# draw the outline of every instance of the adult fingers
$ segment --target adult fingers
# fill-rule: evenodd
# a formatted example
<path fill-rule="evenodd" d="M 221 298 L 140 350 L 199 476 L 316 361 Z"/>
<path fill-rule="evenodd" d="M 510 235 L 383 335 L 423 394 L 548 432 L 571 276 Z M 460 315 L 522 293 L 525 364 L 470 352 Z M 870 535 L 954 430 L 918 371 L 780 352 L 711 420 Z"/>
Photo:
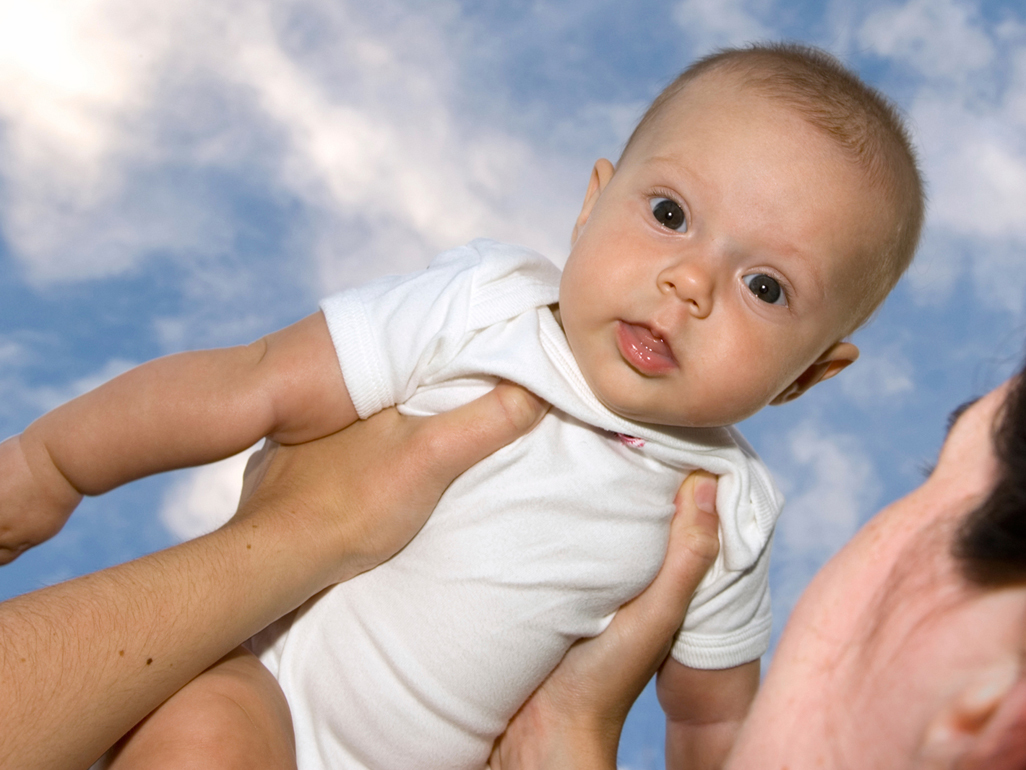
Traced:
<path fill-rule="evenodd" d="M 706 472 L 696 471 L 686 479 L 676 498 L 677 511 L 672 522 L 667 553 L 660 571 L 647 589 L 620 609 L 607 630 L 599 636 L 571 650 L 573 654 L 581 656 L 582 672 L 591 669 L 590 679 L 595 683 L 596 691 L 593 695 L 600 706 L 605 701 L 611 719 L 623 715 L 665 658 L 674 634 L 682 622 L 692 595 L 718 554 L 718 520 L 715 514 L 716 479 Z"/>
<path fill-rule="evenodd" d="M 288 532 L 282 536 L 313 560 L 325 564 L 325 585 L 344 580 L 373 567 L 395 554 L 419 531 L 449 484 L 464 470 L 532 428 L 544 413 L 545 404 L 522 388 L 504 383 L 479 399 L 449 413 L 426 418 L 404 416 L 390 408 L 323 439 L 292 446 L 270 446 L 263 459 L 252 460 L 243 499 L 233 523 L 263 524 Z"/>
<path fill-rule="evenodd" d="M 495 451 L 528 432 L 537 424 L 548 409 L 548 404 L 520 386 L 501 381 L 492 391 L 466 405 L 423 421 L 416 426 L 414 440 L 419 442 L 422 455 L 431 465 L 431 472 L 442 478 L 453 479 Z"/>
<path fill-rule="evenodd" d="M 716 479 L 705 472 L 695 472 L 685 480 L 676 498 L 677 512 L 672 522 L 668 550 L 662 567 L 649 588 L 619 610 L 608 628 L 597 637 L 579 641 L 519 710 L 493 748 L 489 766 L 495 770 L 525 770 L 529 768 L 614 767 L 620 733 L 629 708 L 665 658 L 673 636 L 682 621 L 692 595 L 718 553 L 717 519 L 714 512 Z"/>
<path fill-rule="evenodd" d="M 653 641 L 658 635 L 675 632 L 679 627 L 695 590 L 719 552 L 718 519 L 715 512 L 716 477 L 704 471 L 695 471 L 685 480 L 676 497 L 677 511 L 672 521 L 667 554 L 660 570 L 653 582 L 644 592 L 623 607 L 616 616 L 620 624 L 637 639 L 651 637 Z M 641 629 L 654 629 L 650 634 L 633 633 Z"/>

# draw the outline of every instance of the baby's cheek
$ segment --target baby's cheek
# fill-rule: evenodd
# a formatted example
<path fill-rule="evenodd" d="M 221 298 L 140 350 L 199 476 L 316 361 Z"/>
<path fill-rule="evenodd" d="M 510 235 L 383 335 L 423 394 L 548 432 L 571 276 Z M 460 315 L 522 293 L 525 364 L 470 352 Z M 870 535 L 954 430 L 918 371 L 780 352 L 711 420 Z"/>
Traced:
<path fill-rule="evenodd" d="M 748 374 L 742 370 L 735 370 L 731 375 L 718 380 L 712 379 L 694 388 L 689 404 L 690 425 L 694 427 L 721 427 L 735 424 L 753 415 L 767 405 L 776 396 L 775 383 L 768 383 Z"/>

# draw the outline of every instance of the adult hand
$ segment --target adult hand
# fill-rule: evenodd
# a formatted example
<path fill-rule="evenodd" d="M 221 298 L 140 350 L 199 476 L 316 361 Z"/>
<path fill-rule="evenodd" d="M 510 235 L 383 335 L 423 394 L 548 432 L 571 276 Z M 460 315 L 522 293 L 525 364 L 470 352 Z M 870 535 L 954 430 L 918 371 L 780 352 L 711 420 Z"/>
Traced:
<path fill-rule="evenodd" d="M 413 419 L 388 411 L 318 442 L 274 449 L 259 483 L 229 524 L 210 534 L 140 559 L 0 603 L 0 766 L 26 770 L 85 767 L 173 693 L 256 632 L 330 584 L 348 578 L 394 554 L 416 533 L 449 483 L 471 465 L 530 429 L 545 411 L 538 399 L 512 385 L 501 385 L 474 403 L 439 417 Z"/>
<path fill-rule="evenodd" d="M 238 512 L 226 526 L 255 530 L 268 525 L 280 530 L 285 544 L 326 569 L 316 590 L 344 581 L 387 560 L 409 542 L 427 520 L 445 489 L 456 477 L 488 455 L 535 427 L 548 406 L 523 388 L 504 382 L 482 397 L 458 409 L 429 418 L 402 416 L 394 409 L 386 410 L 328 437 L 304 444 L 286 446 L 270 443 L 250 459 Z"/>
<path fill-rule="evenodd" d="M 686 479 L 676 498 L 677 512 L 672 522 L 668 551 L 662 568 L 650 586 L 618 611 L 609 627 L 599 636 L 578 642 L 511 720 L 504 734 L 496 742 L 490 761 L 491 770 L 520 770 L 550 768 L 615 768 L 617 748 L 623 724 L 634 701 L 665 659 L 694 591 L 719 551 L 717 520 L 714 510 L 716 478 L 697 470 Z"/>

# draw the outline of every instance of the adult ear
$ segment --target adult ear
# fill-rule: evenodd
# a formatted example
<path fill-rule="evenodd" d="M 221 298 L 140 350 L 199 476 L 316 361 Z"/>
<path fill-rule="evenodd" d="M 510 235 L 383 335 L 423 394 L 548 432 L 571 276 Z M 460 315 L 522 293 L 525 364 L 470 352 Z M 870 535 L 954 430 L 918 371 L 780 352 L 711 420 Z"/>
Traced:
<path fill-rule="evenodd" d="M 837 342 L 826 351 L 795 380 L 776 397 L 770 403 L 774 405 L 780 405 L 796 399 L 816 384 L 834 376 L 858 359 L 859 353 L 858 349 L 854 344 L 846 342 Z"/>
<path fill-rule="evenodd" d="M 941 766 L 969 770 L 1021 770 L 1026 764 L 1026 678 L 1022 677 L 1016 660 L 983 675 L 958 695 L 937 715 L 927 729 L 919 758 L 925 767 Z"/>
<path fill-rule="evenodd" d="M 596 161 L 592 171 L 582 209 L 574 225 L 571 238 L 571 246 L 575 243 L 581 230 L 585 225 L 595 204 L 606 186 L 614 174 L 615 169 L 609 160 L 603 158 Z"/>

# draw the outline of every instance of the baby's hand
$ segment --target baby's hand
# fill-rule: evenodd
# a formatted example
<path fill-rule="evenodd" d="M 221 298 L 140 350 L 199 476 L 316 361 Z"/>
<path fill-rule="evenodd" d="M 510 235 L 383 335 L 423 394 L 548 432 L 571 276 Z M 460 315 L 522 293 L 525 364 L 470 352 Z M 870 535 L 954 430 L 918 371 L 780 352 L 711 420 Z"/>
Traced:
<path fill-rule="evenodd" d="M 82 497 L 53 465 L 45 451 L 34 453 L 32 458 L 27 458 L 19 435 L 0 442 L 0 565 L 9 563 L 30 547 L 40 544 L 54 535 L 60 530 Z"/>

